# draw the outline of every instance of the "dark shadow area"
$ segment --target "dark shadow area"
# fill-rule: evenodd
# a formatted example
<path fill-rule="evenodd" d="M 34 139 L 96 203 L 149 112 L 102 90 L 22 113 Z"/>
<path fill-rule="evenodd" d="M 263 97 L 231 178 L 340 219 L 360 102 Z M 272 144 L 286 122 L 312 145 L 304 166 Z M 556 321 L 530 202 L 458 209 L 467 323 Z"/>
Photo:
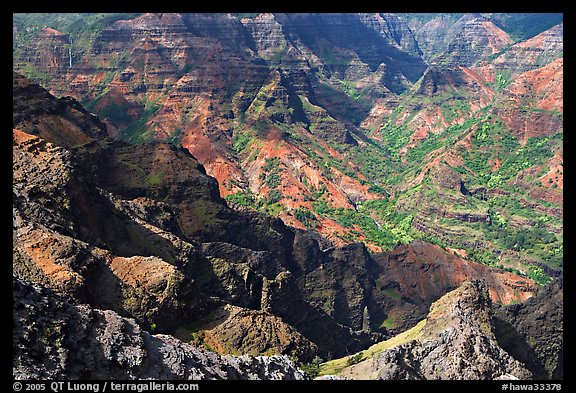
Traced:
<path fill-rule="evenodd" d="M 517 331 L 511 324 L 496 316 L 493 316 L 492 322 L 493 322 L 495 336 L 499 345 L 514 358 L 524 364 L 529 371 L 533 373 L 534 379 L 549 379 L 547 371 L 536 353 L 530 344 L 527 342 L 525 337 L 519 333 Z"/>

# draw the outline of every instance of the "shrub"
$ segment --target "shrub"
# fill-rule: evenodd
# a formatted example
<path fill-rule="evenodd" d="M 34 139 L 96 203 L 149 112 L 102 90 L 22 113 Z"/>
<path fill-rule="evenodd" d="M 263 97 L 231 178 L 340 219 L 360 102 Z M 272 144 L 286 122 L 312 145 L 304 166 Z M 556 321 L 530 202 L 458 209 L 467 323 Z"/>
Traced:
<path fill-rule="evenodd" d="M 320 370 L 320 366 L 324 361 L 323 359 L 318 356 L 315 356 L 313 360 L 310 363 L 301 365 L 300 369 L 306 372 L 310 378 L 314 378 L 319 375 Z"/>
<path fill-rule="evenodd" d="M 363 352 L 360 352 L 355 355 L 347 359 L 346 364 L 348 366 L 354 365 L 360 363 L 363 359 Z"/>
<path fill-rule="evenodd" d="M 297 220 L 303 223 L 306 227 L 311 228 L 316 226 L 316 219 L 315 215 L 306 208 L 298 208 L 297 210 L 296 208 L 294 215 Z"/>
<path fill-rule="evenodd" d="M 268 197 L 268 203 L 269 205 L 277 202 L 284 198 L 284 196 L 279 190 L 275 189 L 274 189 L 270 191 Z"/>

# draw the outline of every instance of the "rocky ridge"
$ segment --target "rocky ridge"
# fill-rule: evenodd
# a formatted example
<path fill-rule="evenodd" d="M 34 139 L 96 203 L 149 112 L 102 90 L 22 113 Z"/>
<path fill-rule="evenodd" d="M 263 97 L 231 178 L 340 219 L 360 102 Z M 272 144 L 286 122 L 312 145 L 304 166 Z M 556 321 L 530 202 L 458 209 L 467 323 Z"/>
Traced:
<path fill-rule="evenodd" d="M 407 232 L 411 238 L 427 237 L 448 247 L 466 249 L 475 261 L 490 252 L 489 263 L 530 274 L 529 268 L 540 267 L 556 277 L 561 271 L 562 150 L 558 142 L 562 137 L 563 24 L 561 14 L 189 14 L 92 14 L 43 17 L 16 14 L 13 20 L 14 68 L 31 76 L 59 95 L 73 95 L 101 117 L 110 135 L 135 143 L 156 139 L 184 146 L 217 180 L 220 194 L 236 206 L 244 204 L 278 217 L 291 226 L 318 231 L 335 246 L 363 240 L 372 251 L 390 250 L 402 236 L 396 234 L 402 215 L 415 216 Z M 541 243 L 526 252 L 512 250 L 500 259 L 502 246 L 489 239 L 495 213 L 511 224 L 499 237 L 512 242 L 518 231 L 532 229 L 545 210 L 557 212 L 542 227 L 556 235 L 555 244 Z M 458 190 L 461 182 L 469 188 L 486 188 L 485 202 L 500 203 L 494 195 L 505 196 L 521 212 L 478 205 L 464 195 L 450 208 L 439 202 L 452 190 Z M 362 203 L 387 200 L 399 214 L 382 221 L 356 216 Z M 524 144 L 549 137 L 557 141 L 542 149 L 507 167 Z M 486 152 L 477 129 L 487 125 L 513 136 L 517 144 L 499 135 L 485 142 L 492 147 Z M 489 166 L 477 168 L 478 157 L 489 153 Z M 475 241 L 476 222 L 483 222 L 481 241 Z M 455 236 L 442 221 L 464 228 Z M 441 186 L 418 191 L 418 187 L 427 181 Z M 375 235 L 374 226 L 384 230 L 385 236 Z M 424 207 L 422 214 L 415 210 L 413 201 Z M 493 187 L 504 177 L 505 186 Z"/>
<path fill-rule="evenodd" d="M 345 378 L 358 379 L 428 379 L 469 380 L 510 378 L 514 379 L 531 379 L 532 375 L 521 363 L 513 358 L 499 346 L 491 326 L 491 306 L 486 286 L 480 281 L 469 281 L 432 304 L 425 323 L 415 339 L 386 350 L 355 365 L 344 368 L 340 375 Z"/>
<path fill-rule="evenodd" d="M 527 369 L 531 371 L 535 379 L 546 379 L 559 380 L 563 379 L 563 344 L 564 340 L 563 305 L 563 280 L 559 279 L 539 291 L 535 296 L 520 304 L 514 304 L 503 307 L 496 306 L 493 315 L 494 332 L 500 346 L 517 359 L 525 364 Z"/>
<path fill-rule="evenodd" d="M 323 249 L 317 235 L 285 226 L 280 220 L 249 211 L 230 210 L 218 194 L 218 186 L 187 151 L 162 143 L 137 146 L 102 138 L 83 143 L 59 137 L 66 129 L 45 126 L 61 120 L 59 111 L 37 122 L 24 120 L 17 108 L 44 107 L 36 94 L 22 94 L 22 88 L 33 92 L 32 82 L 14 74 L 15 126 L 23 129 L 13 129 L 14 200 L 13 268 L 17 277 L 38 283 L 76 301 L 95 308 L 111 310 L 124 317 L 135 319 L 144 330 L 175 334 L 184 332 L 183 338 L 203 338 L 220 350 L 290 354 L 305 362 L 315 354 L 336 356 L 361 349 L 383 338 L 393 330 L 411 327 L 425 310 L 409 305 L 417 302 L 430 303 L 463 280 L 480 276 L 489 279 L 496 300 L 509 301 L 519 296 L 528 297 L 536 289 L 531 281 L 517 276 L 506 278 L 495 270 L 472 268 L 465 274 L 455 274 L 445 266 L 455 263 L 436 247 L 438 267 L 446 278 L 437 282 L 434 290 L 425 289 L 420 295 L 402 288 L 430 267 L 425 261 L 428 244 L 423 242 L 406 247 L 407 252 L 417 247 L 422 255 L 414 276 L 394 277 L 394 259 L 370 254 L 364 245 L 357 243 L 345 247 Z M 247 323 L 229 323 L 227 318 L 202 326 L 202 318 L 223 307 L 234 311 L 231 316 Z M 265 342 L 250 333 L 254 327 L 269 327 L 270 335 Z M 43 94 L 47 106 L 58 99 Z M 239 338 L 247 335 L 255 339 L 242 342 Z M 71 110 L 63 106 L 62 114 Z M 381 277 L 376 282 L 368 277 Z"/>
<path fill-rule="evenodd" d="M 256 380 L 266 379 L 299 380 L 307 379 L 306 374 L 296 368 L 286 356 L 259 357 L 243 356 L 221 356 L 180 341 L 169 335 L 151 334 L 144 330 L 132 319 L 122 317 L 113 311 L 93 309 L 85 305 L 77 305 L 51 291 L 40 286 L 13 277 L 13 343 L 14 353 L 13 376 L 19 380 L 44 379 L 84 380 L 119 379 L 137 380 L 150 379 L 173 380 L 235 379 Z"/>

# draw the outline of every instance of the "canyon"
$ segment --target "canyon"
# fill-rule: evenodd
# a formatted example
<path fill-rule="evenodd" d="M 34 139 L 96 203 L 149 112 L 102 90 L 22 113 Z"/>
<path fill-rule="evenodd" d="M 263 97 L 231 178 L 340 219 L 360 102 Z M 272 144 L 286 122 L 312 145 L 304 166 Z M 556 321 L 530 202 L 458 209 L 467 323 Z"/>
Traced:
<path fill-rule="evenodd" d="M 436 344 L 448 351 L 471 337 L 489 346 L 474 346 L 474 350 L 497 355 L 464 371 L 464 378 L 562 378 L 562 348 L 563 200 L 563 25 L 557 14 L 541 15 L 537 31 L 520 36 L 533 16 L 498 14 L 258 14 L 13 14 L 13 285 L 16 302 L 14 342 L 18 344 L 13 371 L 18 378 L 303 379 L 311 377 L 299 369 L 318 359 L 334 360 L 364 351 L 436 318 L 470 336 Z M 368 361 L 352 366 L 342 377 L 454 379 L 457 368 L 433 374 L 437 357 L 416 360 L 423 369 L 412 372 L 393 363 L 393 358 L 425 356 L 418 340 L 389 349 L 367 369 Z M 93 348 L 128 343 L 125 353 L 93 354 L 94 374 L 79 374 L 73 342 L 90 341 Z M 152 370 L 147 363 L 162 353 L 185 353 L 180 361 Z M 454 314 L 437 313 L 444 303 L 467 298 L 470 304 Z M 536 335 L 537 311 L 547 309 L 551 316 L 544 335 Z M 51 324 L 49 312 L 75 315 L 66 325 Z M 458 326 L 471 309 L 483 319 L 476 325 Z M 107 337 L 84 331 L 92 322 L 101 325 Z M 47 322 L 27 333 L 27 322 L 39 318 Z M 419 334 L 431 337 L 441 332 L 427 325 Z M 498 366 L 483 374 L 477 371 L 496 361 Z M 42 337 L 39 345 L 26 350 L 33 337 Z M 545 291 L 556 291 L 546 305 Z M 38 355 L 46 365 L 31 364 Z"/>

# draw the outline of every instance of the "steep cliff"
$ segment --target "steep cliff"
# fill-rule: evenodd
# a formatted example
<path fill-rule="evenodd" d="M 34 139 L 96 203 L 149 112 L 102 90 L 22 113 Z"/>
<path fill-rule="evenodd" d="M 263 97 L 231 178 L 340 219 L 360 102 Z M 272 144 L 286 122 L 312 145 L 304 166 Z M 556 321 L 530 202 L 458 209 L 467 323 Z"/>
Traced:
<path fill-rule="evenodd" d="M 350 362 L 338 375 L 348 379 L 441 379 L 448 380 L 509 379 L 529 379 L 533 376 L 522 364 L 513 358 L 500 347 L 494 335 L 491 324 L 491 304 L 486 286 L 480 281 L 475 280 L 464 283 L 459 287 L 433 303 L 426 319 L 411 335 L 398 340 L 393 344 L 381 343 L 359 354 L 357 362 Z"/>
<path fill-rule="evenodd" d="M 77 305 L 49 290 L 13 277 L 13 346 L 14 350 L 13 377 L 20 380 L 41 379 L 89 380 L 114 379 L 139 380 L 144 379 L 187 380 L 220 379 L 232 380 L 245 379 L 254 380 L 271 379 L 282 380 L 307 379 L 306 374 L 296 368 L 287 357 L 221 356 L 185 343 L 170 336 L 161 334 L 153 335 L 144 330 L 132 319 L 125 318 L 112 311 L 93 309 L 85 305 Z"/>
<path fill-rule="evenodd" d="M 529 39 L 522 41 L 511 46 L 497 56 L 493 63 L 497 68 L 513 70 L 515 72 L 523 72 L 544 66 L 563 54 L 563 22 L 556 25 Z"/>
<path fill-rule="evenodd" d="M 497 306 L 493 316 L 494 332 L 501 347 L 509 353 L 516 359 L 524 363 L 527 369 L 531 371 L 535 379 L 552 379 L 556 380 L 563 379 L 564 320 L 563 315 L 563 283 L 560 279 L 539 290 L 535 296 L 523 303 L 501 307 Z"/>
<path fill-rule="evenodd" d="M 494 303 L 523 302 L 535 293 L 537 286 L 563 274 L 563 27 L 561 14 L 13 14 L 13 66 L 63 98 L 55 98 L 30 80 L 13 74 L 13 242 L 15 274 L 49 288 L 78 302 L 134 319 L 144 331 L 174 334 L 223 353 L 284 354 L 309 362 L 317 353 L 325 359 L 352 353 L 416 325 L 425 316 L 431 303 L 467 280 L 482 278 Z M 560 375 L 561 358 L 556 347 L 537 344 L 539 349 L 520 356 L 534 375 Z M 551 311 L 553 321 L 563 317 Z"/>
<path fill-rule="evenodd" d="M 394 90 L 402 90 L 419 77 L 425 66 L 418 56 L 418 48 L 410 29 L 395 15 L 317 14 L 299 16 L 294 14 L 260 14 L 253 18 L 240 19 L 230 14 L 202 14 L 82 15 L 70 14 L 50 21 L 69 34 L 58 32 L 63 38 L 57 67 L 47 67 L 46 53 L 52 51 L 53 41 L 44 39 L 45 32 L 26 29 L 19 25 L 35 24 L 34 16 L 15 15 L 15 68 L 41 80 L 56 95 L 72 95 L 101 117 L 111 135 L 136 143 L 154 139 L 167 140 L 189 150 L 218 182 L 221 194 L 279 216 L 290 224 L 300 228 L 313 227 L 338 245 L 344 244 L 342 237 L 352 231 L 340 223 L 315 214 L 309 202 L 321 187 L 327 187 L 336 207 L 351 209 L 356 201 L 375 197 L 359 170 L 325 142 L 356 146 L 358 120 L 367 110 L 368 101 L 351 99 L 348 94 L 353 91 L 378 95 Z M 284 161 L 279 173 L 268 179 L 266 162 L 280 158 Z M 310 210 L 316 226 L 295 213 Z M 348 66 L 333 55 L 332 50 L 349 60 Z M 63 57 L 70 49 L 72 65 Z M 366 44 L 358 47 L 358 39 Z"/>
<path fill-rule="evenodd" d="M 490 268 L 484 265 L 466 260 L 456 255 L 446 252 L 439 247 L 420 241 L 414 241 L 406 246 L 399 246 L 390 252 L 374 254 L 373 259 L 379 267 L 373 275 L 380 290 L 377 301 L 386 305 L 386 313 L 380 323 L 389 331 L 396 334 L 413 326 L 425 316 L 431 303 L 437 300 L 447 292 L 470 280 L 481 279 L 487 284 L 491 300 L 497 303 L 508 304 L 514 302 L 522 302 L 529 298 L 538 289 L 531 281 L 508 272 Z M 372 323 L 376 322 L 375 315 L 372 315 Z"/>
<path fill-rule="evenodd" d="M 306 362 L 319 352 L 322 356 L 338 356 L 361 349 L 395 331 L 413 326 L 427 305 L 465 279 L 480 276 L 487 278 L 496 300 L 506 302 L 527 298 L 535 289 L 531 281 L 450 257 L 438 247 L 422 242 L 399 248 L 396 254 L 416 252 L 413 270 L 400 268 L 396 258 L 372 254 L 360 243 L 338 248 L 321 248 L 326 241 L 311 233 L 286 226 L 282 221 L 248 210 L 231 210 L 220 197 L 216 180 L 206 175 L 202 167 L 187 151 L 164 143 L 155 143 L 137 146 L 99 136 L 82 143 L 66 138 L 68 125 L 62 121 L 78 103 L 67 99 L 59 109 L 33 120 L 25 118 L 30 106 L 48 107 L 62 101 L 48 94 L 38 94 L 31 81 L 14 74 L 14 126 L 22 129 L 13 129 L 14 211 L 13 267 L 17 277 L 39 283 L 79 302 L 135 319 L 144 329 L 173 334 L 211 346 L 222 352 L 256 352 L 288 354 Z M 416 292 L 404 289 L 421 282 L 432 251 L 441 274 L 432 288 Z M 78 110 L 78 118 L 68 117 L 72 137 L 81 124 L 101 124 L 89 114 Z M 252 333 L 266 329 L 270 336 L 264 341 Z M 64 125 L 57 128 L 50 128 L 55 123 Z M 27 96 L 25 90 L 36 92 Z"/>
<path fill-rule="evenodd" d="M 499 52 L 507 46 L 514 43 L 508 34 L 489 21 L 477 14 L 466 14 L 455 23 L 447 30 L 446 37 L 447 45 L 446 50 L 436 61 L 440 63 L 448 62 L 449 63 L 467 67 L 476 65 L 482 60 L 490 56 Z"/>

